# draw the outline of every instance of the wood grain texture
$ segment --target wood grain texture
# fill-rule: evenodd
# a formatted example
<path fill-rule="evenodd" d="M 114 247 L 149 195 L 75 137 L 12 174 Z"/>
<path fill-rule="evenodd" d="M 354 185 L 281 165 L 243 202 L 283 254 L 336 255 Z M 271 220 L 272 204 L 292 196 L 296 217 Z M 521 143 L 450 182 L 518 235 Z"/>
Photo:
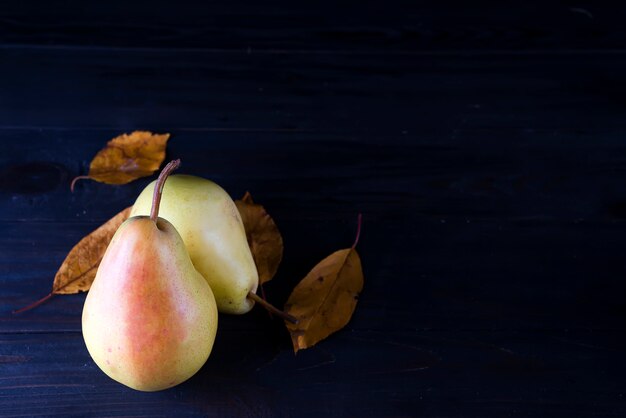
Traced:
<path fill-rule="evenodd" d="M 423 2 L 392 0 L 382 3 L 374 1 L 346 1 L 327 3 L 274 0 L 259 3 L 237 0 L 227 2 L 186 0 L 174 3 L 112 0 L 105 3 L 88 5 L 76 0 L 70 0 L 51 7 L 45 1 L 13 2 L 5 5 L 0 12 L 0 41 L 7 45 L 30 45 L 155 48 L 172 47 L 250 50 L 346 51 L 390 52 L 397 51 L 515 50 L 624 49 L 623 17 L 626 9 L 617 3 L 600 5 L 595 2 L 496 2 L 479 0 L 469 3 L 455 1 Z"/>
<path fill-rule="evenodd" d="M 179 50 L 86 49 L 76 48 L 58 49 L 42 47 L 36 48 L 0 49 L 3 78 L 0 129 L 109 130 L 103 141 L 120 131 L 141 127 L 159 132 L 203 132 L 207 140 L 214 131 L 240 131 L 253 140 L 257 131 L 288 133 L 295 131 L 341 133 L 353 141 L 371 142 L 370 135 L 375 133 L 395 147 L 416 141 L 435 140 L 435 145 L 464 144 L 471 147 L 475 143 L 458 136 L 465 131 L 479 131 L 479 145 L 522 146 L 528 135 L 547 133 L 545 147 L 552 145 L 559 152 L 564 145 L 580 145 L 580 133 L 597 129 L 614 133 L 625 128 L 620 106 L 626 92 L 620 77 L 626 66 L 626 55 L 598 52 L 592 55 L 560 54 L 503 55 L 489 53 L 448 56 L 392 54 L 384 57 L 366 54 L 322 54 L 222 52 Z M 483 129 L 503 130 L 491 135 L 481 135 Z"/>
<path fill-rule="evenodd" d="M 626 373 L 624 228 L 626 224 L 626 153 L 624 108 L 626 60 L 620 10 L 603 6 L 524 3 L 455 8 L 450 4 L 391 2 L 375 10 L 345 3 L 325 7 L 284 2 L 141 5 L 114 1 L 90 8 L 67 2 L 50 8 L 38 2 L 7 4 L 0 12 L 0 366 L 0 416 L 84 416 L 403 417 L 620 417 L 626 415 Z M 91 361 L 81 338 L 80 315 L 85 295 L 59 296 L 33 311 L 14 317 L 10 312 L 48 293 L 56 270 L 71 247 L 86 234 L 132 202 L 151 177 L 120 187 L 84 182 L 69 192 L 71 178 L 87 172 L 91 158 L 110 138 L 138 128 L 172 133 L 166 158 L 182 158 L 181 172 L 212 178 L 236 198 L 248 189 L 275 219 L 286 243 L 283 261 L 275 278 L 265 286 L 270 301 L 281 307 L 295 284 L 323 257 L 353 242 L 358 212 L 365 215 L 359 249 L 366 282 L 352 321 L 339 333 L 294 357 L 284 325 L 258 309 L 243 317 L 221 316 L 214 354 L 198 375 L 179 387 L 155 394 L 136 393 L 109 380 Z"/>
<path fill-rule="evenodd" d="M 448 417 L 481 416 L 543 416 L 548 410 L 551 416 L 619 416 L 623 408 L 621 378 L 626 371 L 619 361 L 624 349 L 622 337 L 615 332 L 563 331 L 556 332 L 428 331 L 398 333 L 378 332 L 346 332 L 335 336 L 316 348 L 295 355 L 272 334 L 251 330 L 245 332 L 220 331 L 211 360 L 189 381 L 167 391 L 149 395 L 124 388 L 101 373 L 90 359 L 79 333 L 57 333 L 30 335 L 4 335 L 0 341 L 3 375 L 0 381 L 0 401 L 3 405 L 3 416 L 157 416 L 212 416 L 279 417 L 327 415 L 331 417 L 356 416 L 444 416 Z"/>

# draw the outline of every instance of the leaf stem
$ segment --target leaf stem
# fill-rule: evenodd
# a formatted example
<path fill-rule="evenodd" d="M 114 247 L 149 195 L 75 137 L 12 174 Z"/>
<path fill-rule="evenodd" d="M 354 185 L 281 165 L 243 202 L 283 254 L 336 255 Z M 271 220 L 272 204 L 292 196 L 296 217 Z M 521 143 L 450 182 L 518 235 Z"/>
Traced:
<path fill-rule="evenodd" d="M 74 192 L 75 184 L 78 180 L 84 179 L 88 179 L 92 178 L 88 175 L 82 175 L 80 176 L 76 176 L 72 181 L 70 185 L 70 189 L 72 193 Z"/>
<path fill-rule="evenodd" d="M 170 174 L 180 166 L 180 158 L 169 162 L 163 169 L 160 174 L 156 182 L 154 190 L 152 205 L 151 209 L 150 218 L 152 220 L 156 223 L 158 216 L 159 208 L 162 194 L 162 190 L 164 186 L 166 180 Z"/>
<path fill-rule="evenodd" d="M 247 296 L 249 298 L 258 303 L 270 312 L 289 322 L 293 324 L 297 324 L 299 322 L 297 318 L 285 312 L 278 309 L 252 291 L 250 291 Z"/>
<path fill-rule="evenodd" d="M 40 299 L 22 308 L 15 310 L 12 311 L 12 314 L 16 315 L 32 309 L 42 304 L 54 296 L 54 292 L 53 294 L 52 292 Z"/>
<path fill-rule="evenodd" d="M 361 231 L 362 221 L 362 215 L 360 212 L 358 215 L 357 227 L 357 231 L 355 240 L 351 248 L 354 249 L 357 245 L 359 241 Z"/>

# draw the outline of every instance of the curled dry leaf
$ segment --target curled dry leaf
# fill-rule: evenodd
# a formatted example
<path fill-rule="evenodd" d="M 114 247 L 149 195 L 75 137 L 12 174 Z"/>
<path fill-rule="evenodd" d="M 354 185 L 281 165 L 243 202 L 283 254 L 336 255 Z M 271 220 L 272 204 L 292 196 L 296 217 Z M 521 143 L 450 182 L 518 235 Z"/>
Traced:
<path fill-rule="evenodd" d="M 130 216 L 130 212 L 132 207 L 128 207 L 119 213 L 85 237 L 75 245 L 65 258 L 54 279 L 52 293 L 57 294 L 70 294 L 87 291 L 90 287 L 94 279 L 101 260 L 113 236 L 121 224 Z"/>
<path fill-rule="evenodd" d="M 116 215 L 98 228 L 82 239 L 74 246 L 67 256 L 56 274 L 53 284 L 51 293 L 38 301 L 26 307 L 16 311 L 13 313 L 19 313 L 33 308 L 44 302 L 55 294 L 70 294 L 88 291 L 94 279 L 101 260 L 113 236 L 119 227 L 130 215 L 132 207 L 128 207 Z"/>
<path fill-rule="evenodd" d="M 259 284 L 261 285 L 267 282 L 273 278 L 277 271 L 283 255 L 283 240 L 278 228 L 273 220 L 262 205 L 254 203 L 249 192 L 246 192 L 243 198 L 235 201 L 243 222 L 247 237 L 248 243 L 252 253 L 259 275 Z"/>
<path fill-rule="evenodd" d="M 77 180 L 84 179 L 89 179 L 108 184 L 125 184 L 139 178 L 151 175 L 159 168 L 165 157 L 165 148 L 170 134 L 154 134 L 148 131 L 135 131 L 130 134 L 123 134 L 109 141 L 104 149 L 99 151 L 91 162 L 88 176 L 79 176 L 74 179 L 71 184 L 72 191 Z"/>
<path fill-rule="evenodd" d="M 356 307 L 359 295 L 363 287 L 364 280 L 360 258 L 355 248 L 357 243 L 360 230 L 361 218 L 359 215 L 359 227 L 354 245 L 350 248 L 340 250 L 335 252 L 318 263 L 294 289 L 285 306 L 285 312 L 299 319 L 297 324 L 285 322 L 290 333 L 295 352 L 312 346 L 345 326 L 349 321 Z"/>

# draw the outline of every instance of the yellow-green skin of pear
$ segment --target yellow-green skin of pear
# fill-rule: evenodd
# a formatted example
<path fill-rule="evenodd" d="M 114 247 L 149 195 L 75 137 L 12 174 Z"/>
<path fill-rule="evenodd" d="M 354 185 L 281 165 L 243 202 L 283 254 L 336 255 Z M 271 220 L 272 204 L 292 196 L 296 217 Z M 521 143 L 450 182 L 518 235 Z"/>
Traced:
<path fill-rule="evenodd" d="M 258 273 L 247 240 L 241 217 L 231 197 L 217 184 L 207 179 L 188 175 L 171 175 L 164 186 L 159 212 L 159 216 L 171 222 L 180 234 L 188 251 L 194 266 L 210 285 L 220 312 L 232 314 L 243 314 L 248 312 L 255 303 L 247 298 L 248 292 L 256 292 L 258 284 Z M 131 216 L 149 215 L 152 204 L 152 199 L 155 182 L 151 182 L 141 193 L 132 208 Z"/>

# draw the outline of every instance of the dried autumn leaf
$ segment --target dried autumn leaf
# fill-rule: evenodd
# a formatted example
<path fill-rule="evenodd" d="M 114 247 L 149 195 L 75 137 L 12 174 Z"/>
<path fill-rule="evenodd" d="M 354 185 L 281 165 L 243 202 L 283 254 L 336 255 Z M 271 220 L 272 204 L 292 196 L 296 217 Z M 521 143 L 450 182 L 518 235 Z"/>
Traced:
<path fill-rule="evenodd" d="M 55 276 L 51 293 L 33 304 L 13 312 L 20 313 L 33 308 L 44 302 L 56 294 L 71 294 L 88 291 L 95 277 L 97 269 L 114 234 L 122 223 L 129 217 L 132 207 L 128 207 L 119 213 L 78 242 L 69 252 Z"/>
<path fill-rule="evenodd" d="M 299 319 L 297 324 L 285 322 L 290 333 L 295 352 L 312 346 L 345 326 L 349 321 L 355 309 L 364 281 L 360 258 L 355 248 L 358 241 L 361 217 L 359 215 L 359 227 L 354 245 L 350 248 L 340 250 L 335 252 L 317 264 L 295 288 L 291 294 L 285 306 L 285 312 Z"/>
<path fill-rule="evenodd" d="M 65 258 L 54 279 L 52 293 L 57 294 L 70 294 L 87 291 L 90 287 L 94 279 L 101 260 L 114 234 L 122 223 L 129 217 L 132 207 L 128 207 L 119 213 L 85 237 L 75 245 Z"/>
<path fill-rule="evenodd" d="M 252 253 L 257 269 L 259 276 L 259 284 L 264 284 L 273 278 L 277 271 L 283 256 L 283 240 L 278 228 L 273 220 L 262 205 L 254 203 L 249 192 L 246 192 L 243 198 L 235 201 L 243 222 L 247 237 L 248 243 Z"/>
<path fill-rule="evenodd" d="M 84 179 L 89 179 L 108 184 L 125 184 L 139 178 L 151 175 L 159 168 L 165 157 L 165 148 L 170 134 L 154 134 L 148 131 L 135 131 L 130 134 L 123 134 L 109 141 L 104 149 L 99 151 L 91 162 L 88 176 L 79 176 L 73 179 L 71 186 L 72 191 L 77 180 Z"/>

